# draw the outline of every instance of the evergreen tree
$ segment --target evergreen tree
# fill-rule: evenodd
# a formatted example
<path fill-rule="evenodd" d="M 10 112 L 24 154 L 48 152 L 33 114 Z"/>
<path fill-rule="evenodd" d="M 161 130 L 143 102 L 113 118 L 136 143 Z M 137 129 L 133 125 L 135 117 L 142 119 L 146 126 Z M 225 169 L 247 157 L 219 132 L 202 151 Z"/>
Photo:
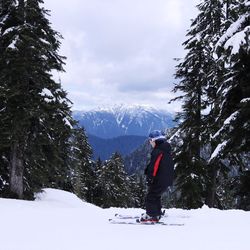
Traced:
<path fill-rule="evenodd" d="M 0 197 L 4 196 L 8 189 L 9 184 L 8 167 L 8 161 L 6 155 L 8 153 L 2 150 L 0 152 Z"/>
<path fill-rule="evenodd" d="M 204 44 L 206 59 L 205 65 L 207 69 L 203 79 L 204 93 L 202 97 L 204 104 L 204 112 L 203 112 L 201 132 L 203 140 L 203 144 L 201 152 L 202 159 L 204 160 L 206 176 L 205 202 L 209 207 L 220 206 L 217 194 L 217 187 L 221 185 L 220 180 L 226 169 L 223 166 L 219 161 L 209 162 L 208 160 L 216 146 L 216 143 L 213 139 L 213 135 L 218 127 L 217 118 L 219 111 L 219 100 L 217 91 L 220 87 L 223 77 L 226 72 L 222 64 L 220 64 L 213 58 L 214 48 L 224 29 L 225 18 L 223 1 L 219 0 L 213 0 L 209 1 L 204 1 L 199 4 L 198 8 L 200 12 L 197 18 L 196 30 Z"/>
<path fill-rule="evenodd" d="M 244 171 L 240 176 L 239 182 L 239 186 L 238 186 L 236 195 L 239 197 L 239 202 L 238 207 L 239 209 L 243 209 L 249 211 L 250 211 L 250 170 L 246 170 L 248 171 Z"/>
<path fill-rule="evenodd" d="M 218 130 L 214 136 L 217 140 L 218 145 L 213 154 L 212 159 L 217 157 L 230 158 L 229 160 L 236 164 L 240 163 L 240 159 L 237 159 L 236 155 L 243 153 L 249 153 L 250 123 L 249 124 L 250 100 L 250 88 L 249 84 L 250 78 L 250 46 L 249 41 L 250 9 L 249 5 L 243 4 L 241 0 L 237 7 L 238 11 L 234 10 L 234 12 L 238 12 L 239 15 L 238 19 L 233 22 L 217 43 L 216 50 L 219 56 L 218 61 L 222 61 L 227 69 L 227 73 L 224 77 L 224 80 L 219 90 L 220 100 L 220 111 L 218 119 L 222 125 Z"/>
<path fill-rule="evenodd" d="M 76 128 L 74 133 L 73 146 L 72 153 L 74 157 L 72 162 L 73 166 L 73 181 L 74 193 L 79 197 L 86 200 L 88 202 L 93 202 L 94 190 L 94 170 L 93 166 L 94 164 L 91 159 L 92 155 L 92 150 L 87 140 L 87 137 L 84 129 L 80 128 Z"/>
<path fill-rule="evenodd" d="M 224 166 L 219 160 L 211 161 L 208 160 L 218 144 L 212 138 L 219 125 L 217 118 L 220 111 L 219 106 L 220 99 L 218 93 L 226 70 L 223 64 L 218 62 L 213 56 L 215 46 L 225 29 L 225 4 L 219 0 L 202 1 L 198 6 L 199 14 L 192 23 L 191 28 L 188 33 L 189 39 L 183 44 L 188 51 L 184 61 L 177 66 L 177 70 L 176 77 L 183 80 L 175 87 L 174 91 L 181 91 L 185 94 L 178 98 L 183 98 L 183 111 L 177 118 L 182 119 L 177 134 L 183 139 L 177 143 L 176 158 L 177 189 L 179 200 L 183 199 L 182 205 L 189 203 L 188 207 L 196 207 L 205 203 L 212 207 L 215 206 L 220 206 L 217 194 L 217 188 L 220 184 L 221 175 L 226 173 Z"/>
<path fill-rule="evenodd" d="M 146 187 L 146 182 L 145 178 L 141 175 L 136 174 L 138 175 L 133 175 L 129 177 L 130 188 L 131 192 L 131 202 L 130 206 L 133 207 L 144 208 L 145 206 Z"/>
<path fill-rule="evenodd" d="M 234 171 L 236 166 L 241 171 L 246 170 L 246 166 L 249 165 L 249 106 L 249 30 L 249 1 L 221 1 L 212 0 L 204 1 L 198 5 L 199 13 L 197 17 L 192 23 L 188 36 L 191 37 L 183 44 L 188 51 L 186 57 L 177 67 L 176 77 L 182 80 L 173 90 L 182 91 L 183 95 L 177 98 L 183 99 L 183 111 L 177 117 L 181 122 L 176 133 L 178 140 L 175 144 L 177 184 L 176 192 L 179 205 L 186 207 L 197 207 L 205 202 L 208 206 L 227 207 L 230 202 L 232 206 L 236 202 L 229 198 L 230 194 L 237 193 L 228 188 L 233 182 L 232 176 L 238 178 Z M 214 56 L 217 52 L 218 59 Z"/>
<path fill-rule="evenodd" d="M 99 157 L 95 163 L 94 174 L 95 177 L 94 182 L 94 188 L 93 203 L 100 206 L 102 205 L 104 193 L 102 189 L 102 186 L 99 181 L 99 177 L 103 174 L 102 173 L 103 164 L 100 158 Z"/>
<path fill-rule="evenodd" d="M 236 1 L 238 3 L 228 4 L 227 13 L 227 28 L 217 43 L 215 48 L 218 58 L 218 63 L 223 64 L 227 71 L 225 75 L 222 83 L 218 91 L 220 102 L 219 108 L 220 112 L 218 113 L 217 120 L 220 125 L 213 137 L 217 145 L 211 157 L 210 162 L 220 159 L 220 160 L 231 172 L 237 167 L 238 173 L 231 176 L 238 181 L 233 182 L 244 186 L 245 181 L 241 182 L 245 177 L 241 178 L 240 175 L 245 176 L 245 171 L 249 170 L 250 155 L 249 151 L 250 125 L 250 88 L 249 84 L 250 80 L 250 39 L 249 35 L 250 31 L 250 6 L 249 1 Z M 243 192 L 237 192 L 237 185 L 234 192 L 243 194 Z M 241 198 L 245 200 L 244 195 Z M 237 198 L 239 201 L 239 197 L 234 197 Z"/>
<path fill-rule="evenodd" d="M 119 207 L 128 207 L 131 202 L 131 192 L 129 188 L 129 179 L 127 175 L 124 170 L 124 165 L 123 161 L 121 157 L 118 153 L 114 153 L 109 160 L 105 162 L 101 169 L 98 170 L 97 175 L 97 181 L 98 181 L 96 189 L 98 189 L 102 191 L 98 201 L 97 200 L 97 205 L 104 207 L 112 207 L 110 206 Z"/>
<path fill-rule="evenodd" d="M 52 29 L 47 18 L 48 11 L 41 7 L 43 0 L 1 0 L 0 9 L 0 75 L 1 87 L 0 91 L 1 107 L 0 117 L 1 123 L 0 133 L 1 139 L 1 147 L 7 147 L 9 152 L 8 157 L 10 169 L 10 192 L 19 198 L 23 197 L 24 190 L 28 189 L 32 192 L 34 189 L 39 188 L 45 183 L 52 183 L 61 187 L 65 186 L 64 180 L 68 173 L 67 158 L 66 154 L 69 150 L 70 145 L 68 140 L 71 133 L 71 118 L 69 102 L 66 96 L 66 92 L 62 90 L 61 85 L 53 80 L 51 70 L 63 71 L 64 57 L 57 54 L 60 46 L 61 35 Z M 33 179 L 39 172 L 39 177 Z"/>
<path fill-rule="evenodd" d="M 203 96 L 205 91 L 206 83 L 206 78 L 209 71 L 209 58 L 207 55 L 208 48 L 201 35 L 200 26 L 199 28 L 201 13 L 193 22 L 190 30 L 187 34 L 190 38 L 183 44 L 188 51 L 186 56 L 182 62 L 177 65 L 176 78 L 181 80 L 179 84 L 175 86 L 174 91 L 179 91 L 183 92 L 183 95 L 175 99 L 182 99 L 183 103 L 182 107 L 183 111 L 177 115 L 177 119 L 181 120 L 178 133 L 182 136 L 182 142 L 175 150 L 175 155 L 178 192 L 181 192 L 180 201 L 180 205 L 188 208 L 195 207 L 200 207 L 204 202 L 204 184 L 206 180 L 205 162 L 201 157 L 202 144 L 204 140 L 202 137 L 203 116 L 202 112 L 206 107 Z"/>

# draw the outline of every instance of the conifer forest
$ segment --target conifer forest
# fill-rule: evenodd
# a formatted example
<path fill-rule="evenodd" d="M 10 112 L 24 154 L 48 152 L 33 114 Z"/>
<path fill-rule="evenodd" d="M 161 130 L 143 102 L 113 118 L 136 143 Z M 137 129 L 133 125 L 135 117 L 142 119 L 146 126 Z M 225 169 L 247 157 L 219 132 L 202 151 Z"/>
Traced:
<path fill-rule="evenodd" d="M 126 173 L 122 156 L 115 151 L 107 161 L 93 160 L 91 147 L 85 130 L 72 117 L 71 102 L 66 91 L 62 87 L 61 82 L 54 79 L 53 72 L 63 72 L 68 59 L 59 53 L 63 39 L 63 35 L 54 30 L 49 20 L 50 12 L 43 7 L 44 0 L 0 0 L 0 197 L 33 200 L 35 193 L 44 188 L 56 188 L 72 192 L 82 199 L 102 207 L 143 207 L 146 188 L 143 172 L 147 159 L 141 159 L 141 171 L 132 175 Z M 181 101 L 182 109 L 175 118 L 178 125 L 168 132 L 168 139 L 172 146 L 175 168 L 175 181 L 164 197 L 165 206 L 190 209 L 201 207 L 205 204 L 209 206 L 224 209 L 236 208 L 250 211 L 250 2 L 245 0 L 202 0 L 197 6 L 198 14 L 190 23 L 183 45 L 186 53 L 184 58 L 176 58 L 175 78 L 178 82 L 172 87 L 177 97 L 170 102 Z"/>

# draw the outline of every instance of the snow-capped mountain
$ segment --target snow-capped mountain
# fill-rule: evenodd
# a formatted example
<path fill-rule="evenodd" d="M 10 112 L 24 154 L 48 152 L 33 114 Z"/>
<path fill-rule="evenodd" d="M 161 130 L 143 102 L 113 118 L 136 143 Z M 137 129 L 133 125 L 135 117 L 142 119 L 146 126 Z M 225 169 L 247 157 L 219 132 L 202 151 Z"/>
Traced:
<path fill-rule="evenodd" d="M 169 128 L 174 126 L 173 117 L 175 115 L 165 110 L 161 110 L 154 108 L 150 107 L 136 106 L 130 106 L 120 105 L 109 108 L 100 108 L 95 110 L 89 111 L 74 111 L 73 115 L 76 120 L 80 122 L 78 123 L 85 128 L 88 134 L 91 134 L 103 138 L 112 138 L 120 136 L 129 135 L 147 136 L 150 131 L 156 129 L 164 129 Z"/>

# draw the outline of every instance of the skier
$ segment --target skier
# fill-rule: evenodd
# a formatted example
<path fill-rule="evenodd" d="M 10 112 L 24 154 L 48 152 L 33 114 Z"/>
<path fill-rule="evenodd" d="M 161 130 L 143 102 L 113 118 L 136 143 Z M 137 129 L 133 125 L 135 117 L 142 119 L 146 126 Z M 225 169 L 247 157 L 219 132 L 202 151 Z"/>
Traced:
<path fill-rule="evenodd" d="M 146 209 L 146 213 L 142 214 L 139 222 L 158 222 L 161 217 L 162 213 L 161 208 L 161 197 L 163 193 L 167 190 L 167 188 L 173 184 L 174 166 L 171 154 L 171 148 L 164 135 L 161 131 L 157 130 L 153 130 L 149 135 L 149 141 L 153 149 L 151 153 L 151 157 L 150 161 L 145 170 L 145 172 L 148 188 L 145 201 Z"/>

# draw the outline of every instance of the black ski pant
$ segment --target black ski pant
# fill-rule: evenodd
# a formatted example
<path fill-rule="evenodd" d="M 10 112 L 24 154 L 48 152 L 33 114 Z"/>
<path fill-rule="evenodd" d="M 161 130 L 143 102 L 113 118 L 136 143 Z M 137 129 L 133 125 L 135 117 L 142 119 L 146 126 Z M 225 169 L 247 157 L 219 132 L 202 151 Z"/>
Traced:
<path fill-rule="evenodd" d="M 145 201 L 146 211 L 147 214 L 152 217 L 161 215 L 161 211 L 162 207 L 161 202 L 161 198 L 162 194 L 166 191 L 168 186 L 159 184 L 153 183 L 148 188 Z"/>

